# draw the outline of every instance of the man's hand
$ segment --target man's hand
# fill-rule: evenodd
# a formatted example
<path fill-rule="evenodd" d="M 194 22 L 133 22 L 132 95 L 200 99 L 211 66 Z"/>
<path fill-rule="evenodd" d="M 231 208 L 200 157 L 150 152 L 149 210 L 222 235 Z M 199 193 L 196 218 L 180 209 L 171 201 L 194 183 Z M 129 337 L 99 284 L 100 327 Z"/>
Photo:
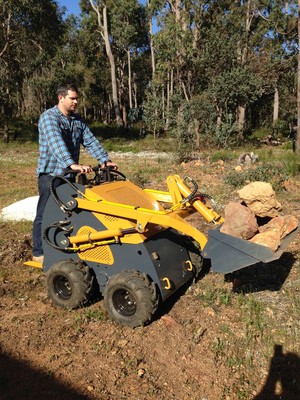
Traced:
<path fill-rule="evenodd" d="M 116 170 L 118 169 L 118 165 L 116 163 L 109 161 L 108 161 L 100 166 L 102 167 L 100 168 L 111 167 Z"/>
<path fill-rule="evenodd" d="M 73 164 L 70 167 L 71 169 L 75 171 L 79 171 L 81 175 L 82 174 L 85 174 L 91 172 L 92 172 L 92 167 L 89 165 Z"/>

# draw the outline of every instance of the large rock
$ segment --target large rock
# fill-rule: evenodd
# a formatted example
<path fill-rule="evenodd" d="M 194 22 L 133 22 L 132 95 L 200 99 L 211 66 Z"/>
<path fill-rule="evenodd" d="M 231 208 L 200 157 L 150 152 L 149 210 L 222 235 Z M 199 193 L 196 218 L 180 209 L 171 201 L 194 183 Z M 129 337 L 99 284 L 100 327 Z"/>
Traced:
<path fill-rule="evenodd" d="M 281 204 L 277 200 L 273 189 L 270 183 L 262 182 L 256 181 L 258 182 L 253 182 L 245 186 L 240 190 L 237 191 L 241 200 L 253 211 L 256 216 L 263 217 L 268 217 L 272 218 L 277 217 L 282 209 Z"/>
<path fill-rule="evenodd" d="M 280 238 L 281 239 L 282 239 L 287 235 L 293 231 L 298 227 L 298 220 L 296 217 L 289 215 L 285 215 L 287 216 L 279 216 L 272 219 L 266 224 L 259 227 L 259 231 L 260 233 L 267 232 L 272 232 L 276 231 L 279 232 Z"/>
<path fill-rule="evenodd" d="M 280 244 L 280 232 L 278 231 L 264 231 L 266 232 L 259 233 L 249 240 L 250 242 L 265 246 L 269 248 L 273 251 L 275 252 L 278 248 Z"/>
<path fill-rule="evenodd" d="M 225 221 L 220 230 L 221 232 L 240 238 L 245 239 L 249 239 L 255 235 L 258 230 L 258 226 L 257 221 L 255 215 L 251 209 L 239 203 L 235 202 L 229 202 L 225 208 Z"/>
<path fill-rule="evenodd" d="M 280 245 L 281 240 L 287 235 L 293 231 L 298 227 L 298 220 L 295 216 L 288 215 L 284 216 L 279 216 L 272 219 L 266 224 L 259 227 L 259 233 L 249 240 L 254 243 L 269 247 L 274 251 L 276 251 Z"/>
<path fill-rule="evenodd" d="M 247 185 L 238 191 L 242 203 L 230 202 L 225 208 L 225 222 L 219 231 L 264 246 L 276 251 L 280 245 L 282 239 L 298 227 L 298 219 L 290 215 L 282 216 L 278 214 L 282 208 L 280 203 L 276 199 L 275 194 L 270 183 L 260 182 L 254 182 Z M 263 217 L 269 219 L 269 222 L 259 227 L 257 217 Z"/>

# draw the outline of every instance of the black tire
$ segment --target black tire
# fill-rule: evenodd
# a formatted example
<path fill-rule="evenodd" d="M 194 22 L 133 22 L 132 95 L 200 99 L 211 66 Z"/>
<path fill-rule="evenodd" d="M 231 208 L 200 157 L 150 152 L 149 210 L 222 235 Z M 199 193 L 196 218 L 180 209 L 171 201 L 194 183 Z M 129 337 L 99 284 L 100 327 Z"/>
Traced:
<path fill-rule="evenodd" d="M 156 310 L 158 305 L 158 296 L 156 287 L 154 283 L 150 281 L 146 275 L 134 270 L 125 270 L 118 274 L 114 275 L 109 279 L 104 292 L 104 304 L 110 318 L 120 324 L 134 328 L 138 326 L 143 326 L 151 321 L 152 317 Z"/>
<path fill-rule="evenodd" d="M 192 264 L 195 276 L 195 278 L 197 278 L 201 272 L 203 268 L 203 258 L 200 249 L 199 244 L 195 241 L 188 237 L 183 237 L 183 241 L 182 245 L 186 248 L 189 254 L 190 260 Z"/>
<path fill-rule="evenodd" d="M 195 252 L 191 252 L 190 250 L 189 254 L 192 265 L 195 272 L 195 277 L 198 278 L 203 268 L 203 258 L 200 252 L 199 251 Z"/>
<path fill-rule="evenodd" d="M 74 309 L 86 305 L 90 299 L 93 285 L 93 277 L 89 268 L 89 267 L 74 261 L 63 261 L 53 265 L 46 273 L 46 283 L 49 295 L 54 304 L 60 307 Z"/>

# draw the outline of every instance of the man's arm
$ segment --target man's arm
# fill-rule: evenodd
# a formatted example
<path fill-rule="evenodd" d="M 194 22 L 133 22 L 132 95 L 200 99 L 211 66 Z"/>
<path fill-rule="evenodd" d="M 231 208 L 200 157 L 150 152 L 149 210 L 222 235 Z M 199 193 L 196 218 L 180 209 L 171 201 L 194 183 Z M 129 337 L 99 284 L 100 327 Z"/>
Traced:
<path fill-rule="evenodd" d="M 67 147 L 63 139 L 61 130 L 57 120 L 54 115 L 52 115 L 49 113 L 44 113 L 41 117 L 39 121 L 39 131 L 42 136 L 41 145 L 44 140 L 47 144 L 51 152 L 60 164 L 65 168 L 69 167 L 74 164 L 76 164 Z"/>
<path fill-rule="evenodd" d="M 95 136 L 93 134 L 90 130 L 87 125 L 84 125 L 83 138 L 83 146 L 85 147 L 92 157 L 96 158 L 99 163 L 99 164 L 103 164 L 106 162 L 111 162 L 107 152 L 106 151 Z"/>

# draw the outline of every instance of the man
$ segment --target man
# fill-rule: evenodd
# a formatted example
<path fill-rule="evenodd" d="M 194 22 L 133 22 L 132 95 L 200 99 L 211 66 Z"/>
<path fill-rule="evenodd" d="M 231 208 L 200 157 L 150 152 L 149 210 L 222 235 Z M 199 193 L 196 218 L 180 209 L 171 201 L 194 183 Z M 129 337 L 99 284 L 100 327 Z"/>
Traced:
<path fill-rule="evenodd" d="M 117 165 L 110 160 L 107 153 L 82 119 L 78 114 L 74 114 L 78 101 L 78 89 L 73 84 L 63 84 L 57 89 L 58 104 L 44 112 L 41 116 L 38 124 L 39 134 L 39 157 L 37 170 L 38 182 L 39 198 L 36 215 L 33 225 L 33 260 L 39 262 L 43 262 L 42 235 L 41 229 L 43 213 L 48 199 L 50 195 L 50 183 L 53 176 L 62 175 L 66 168 L 85 174 L 92 171 L 91 166 L 79 164 L 80 148 L 82 144 L 97 161 L 101 165 L 105 164 L 117 170 Z"/>

